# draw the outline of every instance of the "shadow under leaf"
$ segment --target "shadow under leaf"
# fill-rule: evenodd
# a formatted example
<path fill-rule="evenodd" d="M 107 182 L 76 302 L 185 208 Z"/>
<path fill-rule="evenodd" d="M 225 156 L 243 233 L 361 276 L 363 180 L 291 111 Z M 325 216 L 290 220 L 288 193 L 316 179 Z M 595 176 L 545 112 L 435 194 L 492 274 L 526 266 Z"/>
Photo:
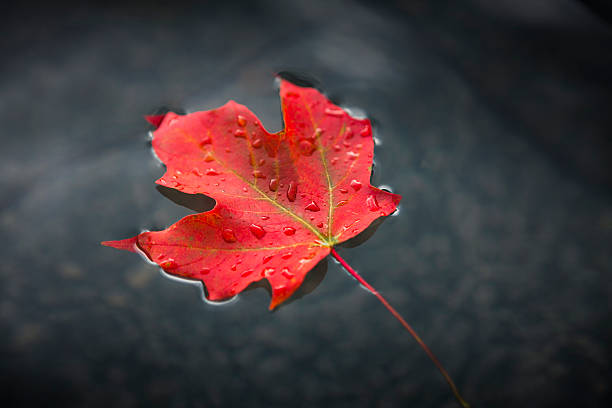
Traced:
<path fill-rule="evenodd" d="M 348 240 L 337 245 L 337 246 L 345 248 L 353 248 L 358 246 L 364 243 L 372 237 L 376 231 L 386 220 L 386 219 L 390 217 L 381 217 L 374 220 L 366 229 L 356 236 Z"/>
<path fill-rule="evenodd" d="M 181 192 L 172 188 L 157 185 L 156 188 L 158 192 L 175 203 L 198 213 L 208 211 L 213 209 L 215 205 L 215 200 L 203 194 L 189 194 Z"/>
<path fill-rule="evenodd" d="M 295 291 L 291 297 L 274 309 L 274 312 L 295 301 L 311 293 L 318 287 L 325 277 L 327 273 L 328 267 L 327 257 L 319 262 L 313 269 L 308 272 L 299 288 Z M 256 283 L 264 282 L 271 296 L 271 289 L 267 280 L 264 280 Z"/>
<path fill-rule="evenodd" d="M 325 277 L 328 270 L 327 257 L 320 262 L 310 271 L 306 275 L 301 285 L 292 296 L 273 310 L 274 312 L 280 309 L 286 305 L 304 297 L 316 289 Z M 265 289 L 271 299 L 272 293 L 271 287 L 267 279 L 262 279 L 252 283 L 243 290 L 242 293 L 248 292 L 257 289 L 261 288 Z M 178 278 L 182 280 L 201 283 L 202 291 L 207 300 L 209 296 L 208 290 L 205 284 L 199 280 L 186 278 Z M 164 276 L 172 278 L 169 274 L 164 273 Z M 219 303 L 225 302 L 224 300 Z"/>

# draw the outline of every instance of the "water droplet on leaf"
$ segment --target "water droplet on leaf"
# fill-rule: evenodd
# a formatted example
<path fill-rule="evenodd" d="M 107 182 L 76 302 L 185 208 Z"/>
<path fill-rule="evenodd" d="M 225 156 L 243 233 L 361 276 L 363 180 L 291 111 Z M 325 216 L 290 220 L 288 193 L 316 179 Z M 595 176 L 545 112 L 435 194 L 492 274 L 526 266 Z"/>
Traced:
<path fill-rule="evenodd" d="M 279 184 L 279 180 L 276 178 L 271 178 L 269 184 L 269 189 L 274 192 L 277 191 Z"/>
<path fill-rule="evenodd" d="M 243 129 L 236 129 L 234 132 L 234 136 L 244 138 L 246 137 L 246 131 Z"/>
<path fill-rule="evenodd" d="M 290 182 L 287 192 L 287 196 L 288 200 L 292 202 L 295 201 L 297 194 L 297 184 L 292 181 L 293 182 Z"/>
<path fill-rule="evenodd" d="M 330 116 L 341 117 L 344 115 L 344 111 L 342 109 L 336 108 L 326 108 L 324 113 Z"/>
<path fill-rule="evenodd" d="M 356 191 L 358 191 L 361 187 L 362 185 L 363 184 L 356 180 L 352 180 L 350 183 L 350 186 Z"/>
<path fill-rule="evenodd" d="M 266 232 L 263 227 L 260 226 L 255 224 L 251 224 L 249 227 L 249 228 L 253 235 L 259 239 L 261 239 L 266 233 Z"/>
<path fill-rule="evenodd" d="M 266 178 L 262 171 L 258 170 L 254 170 L 253 172 L 253 176 L 256 178 L 262 178 L 262 179 Z"/>
<path fill-rule="evenodd" d="M 206 176 L 207 175 L 212 176 L 220 174 L 215 170 L 216 169 L 210 168 L 205 171 Z"/>
<path fill-rule="evenodd" d="M 284 267 L 283 269 L 282 267 L 281 273 L 285 278 L 290 279 L 294 277 L 295 275 L 289 271 L 290 270 L 286 267 Z"/>
<path fill-rule="evenodd" d="M 319 206 L 313 201 L 312 201 L 304 208 L 309 211 L 316 212 L 320 210 Z"/>
<path fill-rule="evenodd" d="M 251 145 L 255 148 L 260 148 L 263 144 L 263 142 L 261 138 L 255 138 L 251 143 Z"/>
<path fill-rule="evenodd" d="M 178 264 L 174 261 L 175 260 L 170 258 L 160 263 L 159 266 L 163 269 L 173 269 L 178 267 Z"/>
<path fill-rule="evenodd" d="M 245 117 L 241 115 L 238 115 L 237 118 L 237 124 L 242 127 L 245 127 L 247 122 L 247 121 Z"/>
<path fill-rule="evenodd" d="M 316 148 L 314 144 L 310 141 L 305 139 L 300 141 L 299 145 L 300 151 L 303 155 L 308 156 L 312 155 L 313 152 Z"/>
<path fill-rule="evenodd" d="M 369 195 L 366 199 L 366 205 L 370 211 L 375 211 L 379 209 L 380 209 L 380 207 L 375 196 L 373 195 Z"/>
<path fill-rule="evenodd" d="M 222 232 L 222 238 L 228 243 L 232 243 L 237 241 L 237 239 L 235 235 L 233 230 L 229 228 L 225 228 Z"/>
<path fill-rule="evenodd" d="M 284 227 L 283 229 L 283 233 L 286 235 L 290 236 L 295 234 L 296 230 L 295 228 L 291 227 Z"/>

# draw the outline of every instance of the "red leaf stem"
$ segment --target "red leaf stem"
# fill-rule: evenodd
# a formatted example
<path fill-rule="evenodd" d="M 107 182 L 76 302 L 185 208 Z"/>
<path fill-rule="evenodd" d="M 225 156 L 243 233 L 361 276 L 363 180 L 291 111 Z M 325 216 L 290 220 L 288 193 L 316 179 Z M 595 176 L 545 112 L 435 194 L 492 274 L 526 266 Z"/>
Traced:
<path fill-rule="evenodd" d="M 339 255 L 335 249 L 331 247 L 331 255 L 361 284 L 377 297 L 378 299 L 387 309 L 402 325 L 406 329 L 422 348 L 439 370 L 449 385 L 455 397 L 462 407 L 469 408 L 469 404 L 461 397 L 456 386 L 445 369 L 434 354 L 410 325 L 405 320 L 388 302 L 377 290 L 373 287 Z"/>

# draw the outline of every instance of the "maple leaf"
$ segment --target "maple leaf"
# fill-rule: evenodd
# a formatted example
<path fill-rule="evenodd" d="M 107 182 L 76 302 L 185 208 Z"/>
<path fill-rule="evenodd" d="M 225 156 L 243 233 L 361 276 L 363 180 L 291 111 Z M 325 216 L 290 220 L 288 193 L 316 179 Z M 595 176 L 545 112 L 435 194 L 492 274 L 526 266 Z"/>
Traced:
<path fill-rule="evenodd" d="M 202 281 L 206 288 L 209 300 L 216 301 L 232 297 L 254 282 L 267 279 L 272 290 L 271 310 L 293 294 L 313 267 L 330 253 L 332 247 L 357 235 L 378 217 L 389 215 L 396 209 L 401 197 L 369 185 L 374 145 L 370 120 L 354 118 L 315 89 L 299 87 L 282 79 L 280 91 L 285 130 L 270 134 L 248 108 L 232 101 L 217 109 L 180 116 L 173 113 L 148 118 L 157 127 L 152 142 L 155 153 L 167 167 L 166 173 L 155 183 L 191 194 L 201 193 L 216 199 L 216 205 L 211 211 L 187 216 L 164 231 L 142 233 L 131 239 L 103 243 L 120 249 L 139 250 L 169 274 Z"/>
<path fill-rule="evenodd" d="M 402 197 L 370 185 L 374 144 L 370 120 L 353 117 L 314 88 L 301 87 L 281 79 L 280 92 L 284 130 L 270 134 L 248 108 L 231 100 L 220 108 L 181 116 L 171 112 L 146 118 L 156 127 L 152 143 L 156 155 L 166 166 L 166 173 L 155 183 L 190 194 L 205 194 L 217 202 L 213 210 L 188 216 L 163 231 L 142 233 L 132 238 L 116 241 L 104 241 L 103 245 L 144 254 L 169 274 L 203 282 L 209 300 L 218 301 L 232 297 L 253 283 L 266 279 L 272 290 L 270 309 L 274 309 L 291 296 L 302 283 L 307 273 L 321 260 L 331 253 L 347 271 L 374 294 L 417 341 L 439 369 L 462 405 L 469 406 L 460 397 L 454 384 L 434 355 L 399 313 L 340 256 L 333 247 L 358 235 L 376 219 L 394 212 Z"/>

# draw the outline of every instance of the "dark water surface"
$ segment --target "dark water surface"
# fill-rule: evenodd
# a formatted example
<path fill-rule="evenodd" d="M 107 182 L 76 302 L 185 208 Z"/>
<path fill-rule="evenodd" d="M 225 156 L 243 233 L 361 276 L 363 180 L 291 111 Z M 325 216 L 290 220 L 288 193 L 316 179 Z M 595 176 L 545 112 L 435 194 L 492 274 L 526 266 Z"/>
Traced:
<path fill-rule="evenodd" d="M 272 131 L 282 128 L 273 74 L 280 70 L 303 71 L 319 79 L 322 89 L 345 105 L 362 108 L 377 123 L 374 185 L 387 185 L 404 196 L 399 216 L 387 219 L 370 240 L 355 248 L 339 248 L 340 253 L 391 301 L 436 352 L 466 397 L 475 407 L 603 407 L 611 395 L 612 195 L 612 117 L 612 30 L 607 20 L 578 1 L 475 1 L 434 6 L 424 0 L 373 5 L 365 2 L 261 2 L 238 5 L 103 5 L 72 7 L 55 5 L 6 10 L 1 30 L 0 97 L 0 381 L 2 406 L 114 406 L 215 407 L 455 407 L 450 390 L 426 356 L 377 301 L 330 260 L 324 280 L 314 292 L 270 314 L 265 290 L 251 290 L 229 306 L 215 307 L 201 301 L 198 288 L 162 278 L 157 269 L 135 256 L 100 246 L 98 241 L 132 236 L 141 229 L 162 229 L 191 212 L 158 194 L 153 181 L 163 173 L 146 146 L 146 126 L 141 116 L 165 105 L 190 111 L 214 108 L 232 98 L 250 107 Z"/>

